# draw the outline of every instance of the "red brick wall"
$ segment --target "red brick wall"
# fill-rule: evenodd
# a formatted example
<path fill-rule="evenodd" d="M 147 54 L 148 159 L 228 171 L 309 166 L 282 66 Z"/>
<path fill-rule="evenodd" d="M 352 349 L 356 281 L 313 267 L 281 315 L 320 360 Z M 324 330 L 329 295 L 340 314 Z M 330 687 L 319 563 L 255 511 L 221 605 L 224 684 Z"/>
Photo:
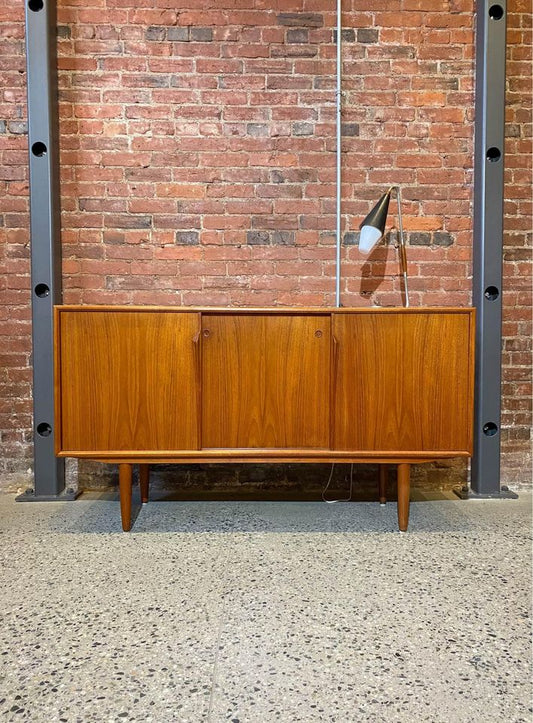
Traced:
<path fill-rule="evenodd" d="M 29 262 L 27 140 L 24 50 L 24 5 L 16 0 L 7 0 L 0 9 L 0 477 L 4 483 L 13 476 L 15 482 L 30 481 L 28 470 L 32 462 L 31 401 L 31 327 Z"/>
<path fill-rule="evenodd" d="M 334 303 L 335 153 L 335 83 L 334 2 L 322 0 L 204 0 L 188 3 L 159 3 L 122 0 L 60 0 L 58 10 L 64 296 L 66 302 L 261 305 L 318 305 Z M 345 305 L 397 304 L 400 299 L 394 246 L 382 247 L 369 259 L 361 259 L 354 244 L 358 223 L 389 183 L 402 184 L 413 304 L 469 304 L 471 297 L 474 26 L 473 0 L 350 0 L 344 0 L 343 230 L 344 234 L 342 300 Z M 0 176 L 4 191 L 0 200 L 0 313 L 1 359 L 0 398 L 1 471 L 24 475 L 31 461 L 29 285 L 23 8 L 18 0 L 8 0 L 0 12 L 1 73 Z M 530 2 L 509 1 L 509 73 L 506 208 L 504 423 L 504 481 L 527 482 L 531 405 L 528 347 L 531 312 L 531 265 L 527 246 L 531 220 L 527 144 L 531 142 L 530 117 L 523 101 L 529 96 Z"/>

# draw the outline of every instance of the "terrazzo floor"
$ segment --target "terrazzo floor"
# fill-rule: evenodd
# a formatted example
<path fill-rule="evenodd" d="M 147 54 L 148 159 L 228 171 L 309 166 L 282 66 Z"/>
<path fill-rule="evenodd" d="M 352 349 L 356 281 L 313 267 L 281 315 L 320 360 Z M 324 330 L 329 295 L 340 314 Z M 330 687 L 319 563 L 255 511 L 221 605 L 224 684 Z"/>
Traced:
<path fill-rule="evenodd" d="M 397 533 L 395 504 L 357 503 L 330 505 L 313 502 L 152 502 L 141 508 L 132 533 L 121 533 L 117 501 L 97 499 L 63 503 L 15 503 L 13 495 L 0 495 L 0 721 L 65 722 L 313 723 L 332 722 L 531 723 L 531 492 L 522 492 L 518 500 L 412 502 L 409 534 Z"/>

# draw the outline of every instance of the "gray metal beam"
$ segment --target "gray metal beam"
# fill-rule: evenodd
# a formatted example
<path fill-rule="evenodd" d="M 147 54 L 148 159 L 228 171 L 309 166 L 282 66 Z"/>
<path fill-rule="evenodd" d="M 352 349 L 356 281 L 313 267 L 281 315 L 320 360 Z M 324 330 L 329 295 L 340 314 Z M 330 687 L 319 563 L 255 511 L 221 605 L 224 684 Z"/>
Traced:
<path fill-rule="evenodd" d="M 472 461 L 471 490 L 474 496 L 501 496 L 500 479 L 501 353 L 503 230 L 503 198 L 504 164 L 506 29 L 506 1 L 478 0 L 476 38 L 475 169 L 474 206 L 473 302 L 477 310 L 476 341 L 474 457 Z"/>
<path fill-rule="evenodd" d="M 58 134 L 57 104 L 56 15 L 55 0 L 26 0 L 26 44 L 30 191 L 31 288 L 32 314 L 34 433 L 34 486 L 18 499 L 55 499 L 63 493 L 65 485 L 64 461 L 56 458 L 54 452 L 53 319 L 53 305 L 61 301 L 61 271 Z"/>

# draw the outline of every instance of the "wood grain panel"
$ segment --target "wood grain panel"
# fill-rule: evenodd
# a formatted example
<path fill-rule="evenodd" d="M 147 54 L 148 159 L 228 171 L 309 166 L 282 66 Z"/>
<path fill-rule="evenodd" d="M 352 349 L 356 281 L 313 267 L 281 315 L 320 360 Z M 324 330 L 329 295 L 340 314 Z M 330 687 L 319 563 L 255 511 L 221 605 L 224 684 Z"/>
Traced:
<path fill-rule="evenodd" d="M 194 340 L 199 331 L 200 314 L 139 312 L 62 311 L 59 315 L 60 366 L 62 450 L 74 451 L 194 450 L 199 448 L 198 429 L 199 425 L 198 366 Z"/>
<path fill-rule="evenodd" d="M 338 345 L 337 377 L 335 385 L 333 447 L 338 450 L 424 451 L 471 450 L 472 443 L 471 332 L 471 314 L 416 312 L 407 314 L 386 314 L 382 312 L 359 314 L 334 315 L 333 333 Z"/>
<path fill-rule="evenodd" d="M 202 444 L 209 448 L 328 448 L 329 442 L 330 315 L 241 315 L 234 313 L 230 315 L 202 314 Z"/>

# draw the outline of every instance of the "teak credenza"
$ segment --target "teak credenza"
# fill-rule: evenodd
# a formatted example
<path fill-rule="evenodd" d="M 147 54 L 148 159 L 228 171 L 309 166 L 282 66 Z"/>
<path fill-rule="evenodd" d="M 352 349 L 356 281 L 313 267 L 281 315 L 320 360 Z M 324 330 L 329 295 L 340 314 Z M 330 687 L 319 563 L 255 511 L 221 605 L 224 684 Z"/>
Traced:
<path fill-rule="evenodd" d="M 398 464 L 398 519 L 400 531 L 407 530 L 409 512 L 410 464 L 472 455 L 474 344 L 474 310 L 469 308 L 201 308 L 62 305 L 55 308 L 55 333 L 56 455 L 84 458 L 119 464 L 120 501 L 123 530 L 131 528 L 132 464 L 140 464 L 141 500 L 148 501 L 149 463 L 250 462 L 372 462 L 380 465 L 380 497 L 383 501 L 387 465 Z"/>

